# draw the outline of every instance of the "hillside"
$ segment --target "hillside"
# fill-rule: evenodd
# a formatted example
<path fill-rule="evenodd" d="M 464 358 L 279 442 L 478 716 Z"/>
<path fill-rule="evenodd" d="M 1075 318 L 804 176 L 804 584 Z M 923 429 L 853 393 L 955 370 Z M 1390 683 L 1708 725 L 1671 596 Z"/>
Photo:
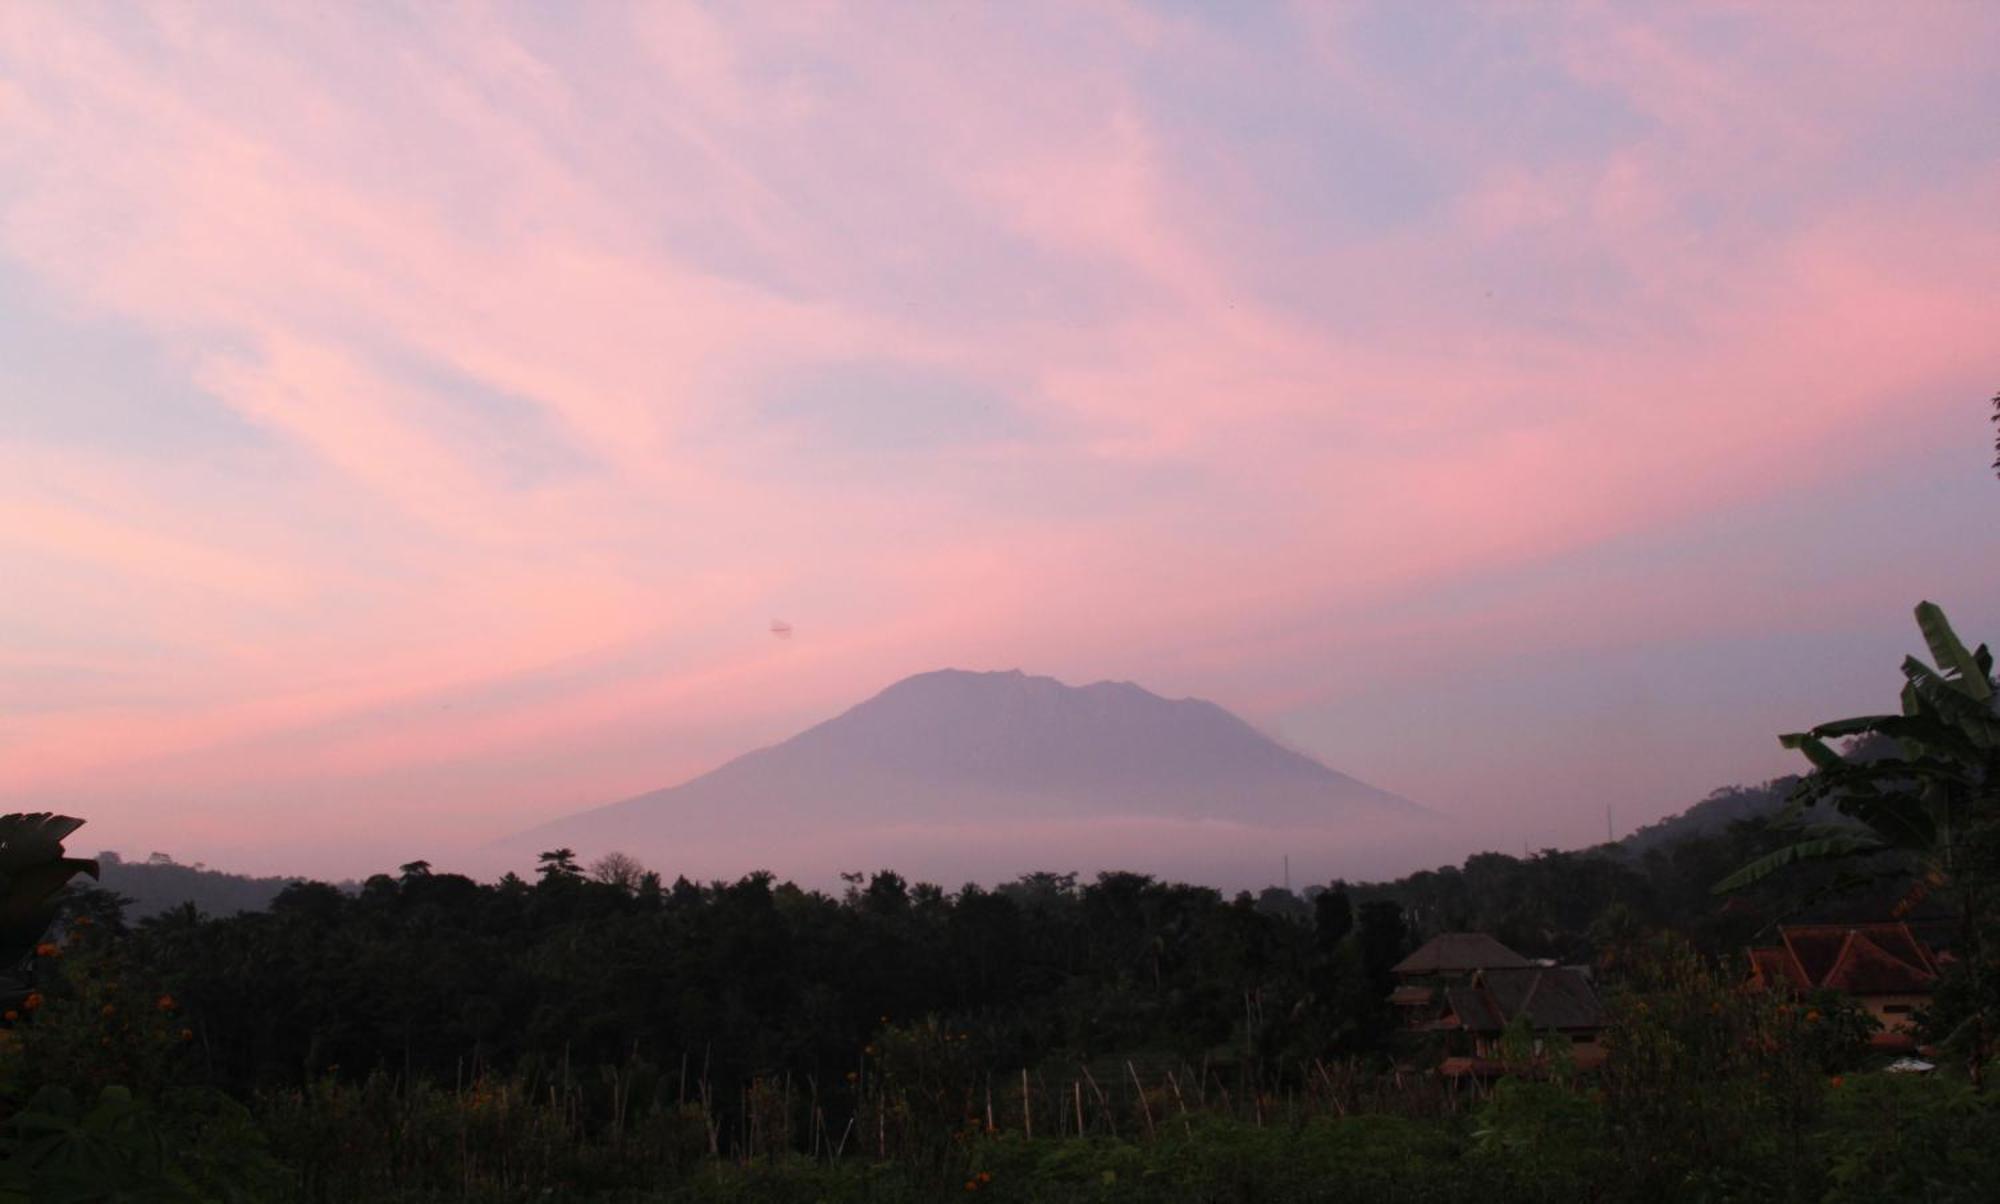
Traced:
<path fill-rule="evenodd" d="M 1700 837 L 1714 836 L 1725 832 L 1733 823 L 1769 819 L 1782 810 L 1797 777 L 1784 777 L 1753 786 L 1732 786 L 1720 788 L 1681 812 L 1635 830 L 1618 842 L 1618 848 L 1637 855 Z"/>
<path fill-rule="evenodd" d="M 298 878 L 245 876 L 212 869 L 200 864 L 186 865 L 158 853 L 145 861 L 127 860 L 113 850 L 97 854 L 101 875 L 98 885 L 130 900 L 125 909 L 126 920 L 135 921 L 190 903 L 207 915 L 220 916 L 265 909 L 278 893 Z"/>

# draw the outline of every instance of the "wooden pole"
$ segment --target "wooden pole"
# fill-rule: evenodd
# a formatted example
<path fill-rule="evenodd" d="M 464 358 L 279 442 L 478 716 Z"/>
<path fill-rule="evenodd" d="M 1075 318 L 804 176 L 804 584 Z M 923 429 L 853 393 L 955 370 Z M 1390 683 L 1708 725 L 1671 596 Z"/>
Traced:
<path fill-rule="evenodd" d="M 1133 1062 L 1129 1058 L 1126 1066 L 1138 1093 L 1149 1141 L 1155 1136 L 1155 1127 L 1144 1087 L 1138 1076 Z"/>
<path fill-rule="evenodd" d="M 1167 1073 L 1168 1080 L 1178 1102 L 1185 1130 L 1188 1136 L 1192 1136 L 1191 1124 L 1188 1118 L 1188 1109 L 1176 1077 L 1170 1069 Z"/>

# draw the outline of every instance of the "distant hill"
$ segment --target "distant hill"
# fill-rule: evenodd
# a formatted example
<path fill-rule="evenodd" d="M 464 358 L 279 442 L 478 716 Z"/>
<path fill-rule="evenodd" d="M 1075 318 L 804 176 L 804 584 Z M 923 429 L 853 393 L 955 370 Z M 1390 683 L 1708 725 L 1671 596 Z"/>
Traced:
<path fill-rule="evenodd" d="M 284 887 L 300 879 L 281 877 L 252 877 L 210 869 L 200 864 L 184 865 L 156 852 L 147 860 L 127 860 L 115 851 L 97 853 L 101 874 L 98 886 L 131 899 L 124 912 L 128 921 L 136 921 L 191 902 L 202 912 L 217 916 L 265 909 Z"/>
<path fill-rule="evenodd" d="M 617 849 L 669 871 L 730 876 L 759 866 L 808 879 L 830 879 L 834 871 L 892 865 L 943 880 L 994 880 L 1027 870 L 1129 867 L 1224 881 L 1272 882 L 1285 856 L 1316 877 L 1415 856 L 1385 852 L 1401 840 L 1435 848 L 1439 825 L 1427 810 L 1280 745 L 1213 702 L 1166 699 L 1128 682 L 1104 682 L 1078 687 L 1024 673 L 945 670 L 906 678 L 844 713 L 777 745 L 748 753 L 688 782 L 554 821 L 501 844 L 517 865 L 554 846 L 570 847 L 586 858 Z"/>
<path fill-rule="evenodd" d="M 1656 848 L 1664 848 L 1695 838 L 1719 834 L 1737 822 L 1772 818 L 1784 807 L 1797 777 L 1784 777 L 1755 786 L 1735 786 L 1720 788 L 1686 810 L 1635 830 L 1618 842 L 1620 848 L 1637 856 Z"/>
<path fill-rule="evenodd" d="M 1783 809 L 1800 778 L 1793 774 L 1756 785 L 1722 787 L 1684 811 L 1638 829 L 1617 843 L 1622 849 L 1637 854 L 1725 831 L 1733 822 L 1772 819 Z M 1848 742 L 1841 750 L 1845 756 L 1866 762 L 1894 754 L 1894 746 L 1882 737 Z M 1848 821 L 1824 806 L 1809 818 L 1816 823 L 1844 823 Z"/>

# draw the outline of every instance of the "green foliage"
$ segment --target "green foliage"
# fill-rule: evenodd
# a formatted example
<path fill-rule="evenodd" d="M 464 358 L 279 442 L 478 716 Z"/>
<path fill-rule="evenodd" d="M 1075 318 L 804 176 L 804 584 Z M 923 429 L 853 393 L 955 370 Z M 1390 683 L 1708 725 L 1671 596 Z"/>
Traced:
<path fill-rule="evenodd" d="M 1501 1081 L 1475 1112 L 1472 1153 L 1478 1165 L 1520 1198 L 1567 1200 L 1588 1197 L 1593 1185 L 1610 1181 L 1616 1161 L 1609 1147 L 1602 1105 L 1595 1099 L 1569 1087 L 1550 1082 L 1508 1079 Z"/>
<path fill-rule="evenodd" d="M 7 1032 L 10 1056 L 0 1060 L 0 1097 L 20 1101 L 42 1084 L 60 1084 L 69 1089 L 94 1092 L 117 1084 L 150 1096 L 188 1079 L 189 1062 L 199 1054 L 194 1029 L 175 998 L 149 970 L 135 963 L 132 948 L 106 929 L 93 925 L 72 928 L 68 938 L 39 959 L 36 989 L 24 1002 Z"/>
<path fill-rule="evenodd" d="M 164 1111 L 141 1104 L 125 1086 L 105 1086 L 87 1106 L 64 1086 L 42 1088 L 0 1128 L 0 1204 L 96 1204 L 103 1201 L 130 1201 L 136 1204 L 185 1204 L 270 1200 L 287 1189 L 287 1175 L 265 1152 L 262 1137 L 244 1108 L 213 1092 L 177 1091 Z"/>
<path fill-rule="evenodd" d="M 1807 1063 L 1824 1075 L 1831 1076 L 1854 1072 L 1870 1058 L 1870 1041 L 1882 1028 L 1875 1016 L 1851 997 L 1836 991 L 1822 989 L 1809 994 L 1790 1007 L 1786 1015 L 1798 1021 L 1789 1037 Z"/>
<path fill-rule="evenodd" d="M 1989 1097 L 1974 1093 L 1965 1082 L 1936 1076 L 1873 1075 L 1849 1078 L 1831 1094 L 1826 1123 L 1814 1137 L 1814 1149 L 1827 1167 L 1828 1190 L 1823 1198 L 1831 1204 L 1859 1204 L 1890 1199 L 1972 1203 L 2000 1198 L 2000 1114 Z"/>
<path fill-rule="evenodd" d="M 1825 1015 L 1773 994 L 1740 990 L 1741 973 L 1716 969 L 1678 937 L 1667 936 L 1634 962 L 1622 986 L 1611 995 L 1612 1023 L 1604 1037 L 1609 1057 L 1599 1077 L 1610 1143 L 1620 1156 L 1620 1176 L 1636 1199 L 1726 1198 L 1758 1188 L 1794 1191 L 1814 1181 L 1816 1164 L 1805 1142 L 1829 1084 L 1822 1065 L 1826 1044 L 1813 1036 Z"/>
<path fill-rule="evenodd" d="M 42 1089 L 9 1121 L 0 1140 L 0 1200 L 65 1204 L 111 1198 L 187 1202 L 198 1199 L 186 1178 L 170 1160 L 163 1139 L 145 1111 L 136 1105 L 126 1087 L 104 1087 L 93 1106 L 83 1108 L 67 1089 L 53 1086 Z"/>

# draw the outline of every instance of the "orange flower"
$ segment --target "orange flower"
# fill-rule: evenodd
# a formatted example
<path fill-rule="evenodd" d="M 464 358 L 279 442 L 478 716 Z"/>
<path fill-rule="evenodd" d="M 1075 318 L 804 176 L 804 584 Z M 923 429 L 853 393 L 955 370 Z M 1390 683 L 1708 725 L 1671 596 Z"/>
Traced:
<path fill-rule="evenodd" d="M 976 1177 L 982 1184 L 991 1182 L 993 1177 L 991 1173 L 986 1171 L 980 1171 Z"/>
<path fill-rule="evenodd" d="M 174 1000 L 171 994 L 162 994 L 155 1003 L 159 1010 L 165 1012 L 170 1012 L 174 1010 L 176 1005 Z"/>
<path fill-rule="evenodd" d="M 184 1042 L 189 1042 L 193 1040 L 194 1035 L 191 1029 L 183 1028 L 180 1032 L 180 1039 Z"/>
<path fill-rule="evenodd" d="M 44 1004 L 44 996 L 38 992 L 30 992 L 23 1001 L 23 1009 L 30 1011 L 38 1009 Z"/>
<path fill-rule="evenodd" d="M 51 958 L 60 956 L 61 950 L 58 945 L 52 942 L 42 942 L 36 946 L 35 954 L 39 957 Z"/>
<path fill-rule="evenodd" d="M 9 1022 L 18 1021 L 20 1018 L 20 1014 L 17 1010 L 9 1009 L 4 1012 L 4 1017 L 0 1017 Z"/>
<path fill-rule="evenodd" d="M 1831 1077 L 1830 1086 L 1837 1089 L 1844 1085 L 1844 1077 L 1838 1075 Z"/>
<path fill-rule="evenodd" d="M 115 1005 L 107 1003 L 101 1009 L 101 1015 L 108 1017 L 115 1015 L 117 1010 Z"/>

